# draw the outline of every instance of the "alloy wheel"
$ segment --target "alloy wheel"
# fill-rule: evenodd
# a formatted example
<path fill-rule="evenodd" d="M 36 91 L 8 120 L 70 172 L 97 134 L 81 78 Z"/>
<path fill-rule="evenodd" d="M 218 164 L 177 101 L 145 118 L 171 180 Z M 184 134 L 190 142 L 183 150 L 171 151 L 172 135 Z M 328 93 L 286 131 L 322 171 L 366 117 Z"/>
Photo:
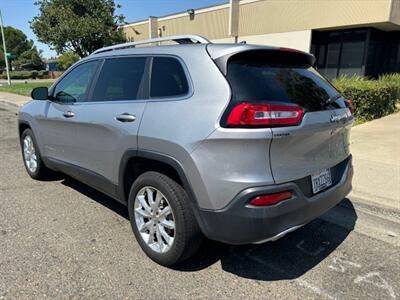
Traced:
<path fill-rule="evenodd" d="M 23 149 L 24 159 L 26 166 L 31 173 L 34 173 L 37 169 L 38 164 L 37 161 L 37 157 L 36 152 L 33 141 L 31 136 L 27 135 L 24 137 L 23 144 Z"/>
<path fill-rule="evenodd" d="M 158 253 L 165 253 L 172 247 L 175 235 L 175 219 L 170 204 L 164 195 L 156 188 L 149 186 L 145 186 L 137 193 L 134 205 L 135 223 L 142 239 L 152 250 Z"/>

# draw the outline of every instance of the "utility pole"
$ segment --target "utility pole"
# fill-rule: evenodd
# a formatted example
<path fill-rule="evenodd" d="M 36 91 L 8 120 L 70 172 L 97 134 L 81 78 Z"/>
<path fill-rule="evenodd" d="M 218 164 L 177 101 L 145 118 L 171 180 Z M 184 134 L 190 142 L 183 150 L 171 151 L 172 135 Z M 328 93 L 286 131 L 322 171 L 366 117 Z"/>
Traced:
<path fill-rule="evenodd" d="M 4 56 L 5 60 L 6 68 L 7 75 L 8 85 L 11 85 L 11 83 L 9 71 L 9 67 L 7 55 L 6 45 L 3 26 L 3 21 L 1 11 L 0 9 L 0 24 L 2 37 L 3 45 Z"/>

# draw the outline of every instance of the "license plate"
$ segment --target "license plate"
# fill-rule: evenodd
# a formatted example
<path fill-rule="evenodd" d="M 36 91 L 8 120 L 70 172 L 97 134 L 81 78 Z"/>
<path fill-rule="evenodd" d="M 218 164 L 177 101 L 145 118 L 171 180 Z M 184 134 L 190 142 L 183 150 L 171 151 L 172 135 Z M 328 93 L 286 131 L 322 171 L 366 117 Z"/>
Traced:
<path fill-rule="evenodd" d="M 323 190 L 332 185 L 332 181 L 331 176 L 330 169 L 325 169 L 319 173 L 311 175 L 311 179 L 313 192 L 315 194 L 322 190 Z"/>

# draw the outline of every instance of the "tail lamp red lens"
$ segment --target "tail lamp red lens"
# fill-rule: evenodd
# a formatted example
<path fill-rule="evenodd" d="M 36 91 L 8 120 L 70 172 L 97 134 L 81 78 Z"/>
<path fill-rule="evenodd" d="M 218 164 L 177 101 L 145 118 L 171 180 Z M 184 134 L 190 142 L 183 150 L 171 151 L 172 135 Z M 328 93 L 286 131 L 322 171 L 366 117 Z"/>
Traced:
<path fill-rule="evenodd" d="M 294 105 L 257 104 L 249 103 L 241 103 L 232 108 L 227 120 L 227 125 L 233 127 L 240 127 L 244 126 L 255 127 L 265 127 L 288 126 L 292 126 L 300 124 L 304 115 L 304 111 L 300 106 Z"/>
<path fill-rule="evenodd" d="M 290 48 L 284 47 L 280 47 L 279 50 L 281 51 L 288 52 L 292 52 L 297 53 L 308 54 L 305 52 L 301 51 L 297 49 Z"/>
<path fill-rule="evenodd" d="M 292 192 L 288 191 L 282 191 L 284 192 L 280 192 L 271 194 L 263 195 L 255 197 L 250 200 L 250 204 L 254 206 L 267 206 L 276 204 L 280 202 L 291 198 L 292 196 Z"/>
<path fill-rule="evenodd" d="M 353 104 L 351 100 L 346 99 L 345 102 L 346 108 L 347 106 L 352 114 L 354 112 L 354 108 Z"/>

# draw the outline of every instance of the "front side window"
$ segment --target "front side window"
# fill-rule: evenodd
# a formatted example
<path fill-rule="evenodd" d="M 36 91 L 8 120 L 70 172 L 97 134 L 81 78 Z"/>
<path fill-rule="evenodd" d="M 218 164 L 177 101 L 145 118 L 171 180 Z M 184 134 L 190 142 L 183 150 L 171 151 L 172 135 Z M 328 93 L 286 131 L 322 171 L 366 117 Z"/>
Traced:
<path fill-rule="evenodd" d="M 135 100 L 139 98 L 141 84 L 146 62 L 146 58 L 142 57 L 138 57 L 134 58 L 130 57 L 131 58 L 115 58 L 106 60 L 102 68 L 93 93 L 92 101 L 107 101 L 130 100 Z"/>
<path fill-rule="evenodd" d="M 189 90 L 187 79 L 184 71 L 181 64 L 177 59 L 169 57 L 155 57 L 152 64 L 151 79 L 150 98 L 175 97 L 183 96 L 187 94 Z"/>
<path fill-rule="evenodd" d="M 88 94 L 91 82 L 97 67 L 99 61 L 93 61 L 84 63 L 76 67 L 63 78 L 61 80 L 57 85 L 54 92 L 54 97 L 57 101 L 64 102 L 84 102 L 88 100 Z"/>

